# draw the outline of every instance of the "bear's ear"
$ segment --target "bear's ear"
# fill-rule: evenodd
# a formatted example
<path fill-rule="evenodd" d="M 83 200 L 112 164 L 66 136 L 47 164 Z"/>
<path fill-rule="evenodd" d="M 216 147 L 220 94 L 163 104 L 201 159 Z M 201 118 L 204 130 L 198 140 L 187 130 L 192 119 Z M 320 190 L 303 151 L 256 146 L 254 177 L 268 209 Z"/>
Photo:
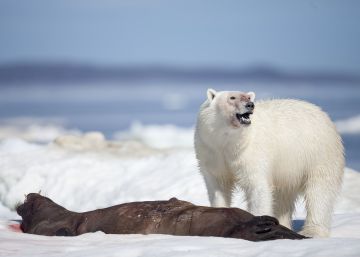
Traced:
<path fill-rule="evenodd" d="M 255 93 L 251 91 L 251 92 L 246 93 L 250 96 L 250 100 L 252 103 L 255 99 Z"/>
<path fill-rule="evenodd" d="M 209 88 L 207 91 L 207 97 L 210 102 L 214 99 L 217 93 L 214 89 Z"/>

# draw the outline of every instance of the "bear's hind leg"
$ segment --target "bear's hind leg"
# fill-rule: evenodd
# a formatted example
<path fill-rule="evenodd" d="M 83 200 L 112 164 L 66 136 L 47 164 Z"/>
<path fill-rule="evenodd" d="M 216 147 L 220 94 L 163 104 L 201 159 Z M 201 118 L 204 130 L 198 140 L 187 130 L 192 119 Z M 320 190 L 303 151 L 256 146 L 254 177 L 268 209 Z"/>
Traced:
<path fill-rule="evenodd" d="M 304 193 L 307 213 L 305 224 L 300 234 L 310 237 L 328 237 L 330 233 L 331 220 L 334 206 L 337 196 L 340 191 L 342 179 L 342 173 L 321 168 L 317 170 L 317 173 L 311 177 L 309 177 L 304 189 Z"/>

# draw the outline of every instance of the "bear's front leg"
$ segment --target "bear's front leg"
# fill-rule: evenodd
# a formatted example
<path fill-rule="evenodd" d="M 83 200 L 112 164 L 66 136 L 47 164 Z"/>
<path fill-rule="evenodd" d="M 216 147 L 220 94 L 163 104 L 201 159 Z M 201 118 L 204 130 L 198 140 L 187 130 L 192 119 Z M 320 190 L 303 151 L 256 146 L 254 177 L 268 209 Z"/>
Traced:
<path fill-rule="evenodd" d="M 249 177 L 243 186 L 242 186 L 244 190 L 248 206 L 248 211 L 252 214 L 256 216 L 266 215 L 273 216 L 273 200 L 271 188 L 264 176 L 253 176 Z"/>

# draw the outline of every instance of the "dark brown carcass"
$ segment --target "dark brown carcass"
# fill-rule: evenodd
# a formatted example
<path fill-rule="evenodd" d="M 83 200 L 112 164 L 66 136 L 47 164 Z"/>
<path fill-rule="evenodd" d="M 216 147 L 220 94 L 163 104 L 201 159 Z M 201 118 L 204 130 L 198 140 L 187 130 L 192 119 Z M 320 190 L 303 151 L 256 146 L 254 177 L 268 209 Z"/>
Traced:
<path fill-rule="evenodd" d="M 163 234 L 189 236 L 207 236 L 236 238 L 254 241 L 281 239 L 300 239 L 304 237 L 279 224 L 275 218 L 267 216 L 255 216 L 243 210 L 236 208 L 216 208 L 199 206 L 173 198 L 167 201 L 151 201 L 126 203 L 102 209 L 80 213 L 70 211 L 55 203 L 48 198 L 35 193 L 27 194 L 25 202 L 17 207 L 18 214 L 22 217 L 21 230 L 26 233 L 51 236 L 74 236 L 90 232 L 101 231 L 108 234 Z"/>

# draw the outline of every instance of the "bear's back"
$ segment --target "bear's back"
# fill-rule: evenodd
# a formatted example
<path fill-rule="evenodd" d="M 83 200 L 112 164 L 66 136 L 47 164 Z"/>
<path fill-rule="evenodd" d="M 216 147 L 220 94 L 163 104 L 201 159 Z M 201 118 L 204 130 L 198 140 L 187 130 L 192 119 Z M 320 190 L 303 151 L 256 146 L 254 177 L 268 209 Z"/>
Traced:
<path fill-rule="evenodd" d="M 338 135 L 335 126 L 326 113 L 319 107 L 313 104 L 303 101 L 291 99 L 276 99 L 272 100 L 260 101 L 256 103 L 255 111 L 251 121 L 253 121 L 251 125 L 258 129 L 260 127 L 264 128 L 278 136 L 284 135 L 289 133 L 288 138 L 294 137 L 294 135 L 311 137 L 321 133 L 324 137 L 326 133 L 333 135 Z"/>

